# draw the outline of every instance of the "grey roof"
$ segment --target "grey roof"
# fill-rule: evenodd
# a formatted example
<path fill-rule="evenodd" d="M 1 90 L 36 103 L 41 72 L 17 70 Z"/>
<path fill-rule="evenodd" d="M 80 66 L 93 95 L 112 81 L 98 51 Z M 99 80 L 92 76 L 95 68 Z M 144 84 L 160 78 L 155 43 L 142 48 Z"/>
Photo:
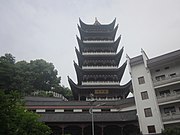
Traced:
<path fill-rule="evenodd" d="M 143 62 L 143 58 L 142 55 L 138 55 L 140 56 L 137 56 L 133 58 L 130 59 L 130 65 L 133 66 L 134 66 Z"/>
<path fill-rule="evenodd" d="M 178 50 L 168 53 L 165 54 L 154 58 L 150 59 L 147 61 L 148 67 L 151 67 L 156 66 L 161 64 L 166 63 L 177 61 L 180 61 L 180 50 Z"/>
<path fill-rule="evenodd" d="M 24 98 L 25 100 L 25 105 L 28 106 L 89 106 L 91 105 L 90 102 L 86 101 L 63 101 L 56 99 L 58 98 L 53 98 L 45 97 L 47 98 L 37 97 L 26 97 Z M 134 97 L 129 98 L 116 101 L 98 101 L 94 102 L 93 106 L 94 105 L 97 105 L 101 103 L 105 103 L 105 105 L 110 106 L 127 106 L 134 105 L 135 103 Z"/>
<path fill-rule="evenodd" d="M 89 113 L 69 113 L 63 114 L 65 113 L 58 113 L 56 114 L 41 114 L 41 116 L 40 121 L 47 122 L 91 122 L 91 114 Z M 97 122 L 113 122 L 130 121 L 136 121 L 137 119 L 136 111 L 135 110 L 133 111 L 113 113 L 94 113 L 94 121 Z"/>
<path fill-rule="evenodd" d="M 28 96 L 24 97 L 24 99 L 26 102 L 30 102 L 33 101 L 31 102 L 35 101 L 39 102 L 40 101 L 63 101 L 63 99 L 62 98 L 50 97 L 46 97 L 32 96 Z"/>

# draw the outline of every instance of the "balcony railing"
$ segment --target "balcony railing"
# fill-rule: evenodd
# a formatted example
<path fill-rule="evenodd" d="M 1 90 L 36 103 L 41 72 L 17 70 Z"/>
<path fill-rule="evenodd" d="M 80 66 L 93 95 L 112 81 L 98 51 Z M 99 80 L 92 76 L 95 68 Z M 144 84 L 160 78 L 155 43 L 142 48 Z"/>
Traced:
<path fill-rule="evenodd" d="M 121 82 L 109 81 L 90 81 L 88 82 L 82 82 L 82 85 L 119 85 L 120 83 Z"/>
<path fill-rule="evenodd" d="M 93 100 L 98 101 L 112 101 L 121 100 L 121 98 L 119 97 L 108 97 L 102 98 L 98 97 L 94 97 Z M 92 101 L 92 98 L 90 97 L 88 98 L 87 96 L 86 101 Z"/>
<path fill-rule="evenodd" d="M 170 112 L 167 114 L 163 114 L 162 117 L 163 122 L 176 120 L 180 120 L 180 112 Z"/>
<path fill-rule="evenodd" d="M 115 41 L 111 40 L 84 40 L 83 43 L 113 43 Z"/>
<path fill-rule="evenodd" d="M 82 66 L 82 69 L 117 69 L 119 67 L 115 66 Z"/>
<path fill-rule="evenodd" d="M 84 52 L 81 54 L 86 55 L 115 55 L 117 53 L 113 52 Z"/>
<path fill-rule="evenodd" d="M 154 79 L 153 82 L 155 87 L 158 86 L 170 83 L 178 81 L 180 81 L 180 74 L 178 74 L 176 75 L 170 76 L 162 78 L 160 78 L 157 80 Z"/>
<path fill-rule="evenodd" d="M 169 102 L 170 101 L 179 100 L 180 98 L 180 92 L 176 92 L 169 94 L 165 94 L 161 96 L 157 96 L 158 103 Z"/>

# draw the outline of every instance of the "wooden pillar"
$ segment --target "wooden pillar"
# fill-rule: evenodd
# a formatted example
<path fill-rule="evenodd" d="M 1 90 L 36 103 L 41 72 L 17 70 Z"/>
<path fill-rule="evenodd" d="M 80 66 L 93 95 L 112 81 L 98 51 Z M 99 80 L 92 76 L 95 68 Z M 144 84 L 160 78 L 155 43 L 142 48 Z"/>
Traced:
<path fill-rule="evenodd" d="M 104 129 L 105 125 L 103 123 L 101 126 L 100 124 L 101 130 L 101 135 L 104 135 Z"/>
<path fill-rule="evenodd" d="M 62 135 L 64 135 L 64 127 L 62 127 Z"/>
<path fill-rule="evenodd" d="M 81 127 L 81 132 L 82 130 L 81 135 L 84 135 L 84 127 Z"/>
<path fill-rule="evenodd" d="M 64 130 L 65 126 L 63 126 L 65 125 L 61 126 L 62 131 L 62 135 L 64 135 Z"/>
<path fill-rule="evenodd" d="M 104 127 L 102 125 L 101 130 L 101 135 L 104 135 Z"/>
<path fill-rule="evenodd" d="M 81 135 L 84 135 L 84 131 L 85 125 L 83 124 L 78 125 L 81 127 Z"/>
<path fill-rule="evenodd" d="M 124 135 L 123 129 L 123 125 L 121 128 L 121 135 Z"/>

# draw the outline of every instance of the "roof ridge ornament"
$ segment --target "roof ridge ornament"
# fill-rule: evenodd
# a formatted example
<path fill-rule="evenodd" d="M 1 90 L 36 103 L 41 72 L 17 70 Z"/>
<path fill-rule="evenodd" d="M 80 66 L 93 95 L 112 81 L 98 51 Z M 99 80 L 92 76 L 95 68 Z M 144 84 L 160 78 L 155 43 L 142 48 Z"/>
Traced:
<path fill-rule="evenodd" d="M 96 16 L 95 18 L 95 22 L 94 25 L 101 25 L 98 20 Z"/>

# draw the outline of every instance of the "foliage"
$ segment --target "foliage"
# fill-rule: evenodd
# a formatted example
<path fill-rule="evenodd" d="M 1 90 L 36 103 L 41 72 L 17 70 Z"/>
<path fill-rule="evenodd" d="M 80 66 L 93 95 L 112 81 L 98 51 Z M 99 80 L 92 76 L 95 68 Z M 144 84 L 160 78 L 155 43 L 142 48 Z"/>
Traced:
<path fill-rule="evenodd" d="M 162 133 L 162 135 L 180 135 L 180 127 L 175 126 L 175 127 L 165 129 Z"/>
<path fill-rule="evenodd" d="M 7 93 L 10 89 L 11 84 L 12 84 L 14 73 L 14 65 L 15 61 L 14 57 L 10 54 L 5 54 L 5 56 L 1 56 L 0 59 L 0 89 L 3 89 L 7 91 Z"/>
<path fill-rule="evenodd" d="M 5 54 L 5 56 L 1 56 L 0 59 L 0 89 L 6 90 L 6 92 L 12 90 L 18 90 L 21 94 L 30 95 L 32 92 L 37 91 L 54 91 L 63 95 L 66 96 L 72 95 L 71 91 L 63 86 L 60 85 L 60 77 L 58 77 L 58 73 L 53 64 L 46 61 L 42 59 L 32 60 L 29 62 L 23 61 L 15 62 L 15 57 L 10 54 Z"/>
<path fill-rule="evenodd" d="M 15 74 L 13 87 L 16 89 L 19 89 L 26 93 L 30 93 L 33 91 L 42 90 L 46 91 L 58 86 L 60 82 L 60 77 L 57 77 L 57 70 L 55 70 L 53 64 L 51 63 L 45 62 L 47 61 L 40 59 L 42 60 L 33 60 L 28 63 L 24 61 L 17 62 L 15 65 Z"/>
<path fill-rule="evenodd" d="M 51 131 L 49 127 L 45 125 L 45 124 L 38 121 L 39 116 L 36 114 L 35 114 L 32 112 L 27 111 L 22 104 L 19 94 L 15 93 L 17 92 L 12 92 L 9 94 L 5 94 L 1 89 L 0 94 L 0 128 L 1 126 L 0 134 L 7 135 L 50 135 Z"/>

